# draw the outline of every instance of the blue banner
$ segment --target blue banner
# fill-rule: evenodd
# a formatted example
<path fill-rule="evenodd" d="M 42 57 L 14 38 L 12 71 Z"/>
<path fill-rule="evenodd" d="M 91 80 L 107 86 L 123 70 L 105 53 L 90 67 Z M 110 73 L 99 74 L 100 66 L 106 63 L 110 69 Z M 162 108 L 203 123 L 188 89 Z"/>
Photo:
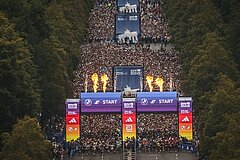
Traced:
<path fill-rule="evenodd" d="M 141 66 L 115 66 L 114 69 L 114 91 L 122 91 L 128 89 L 132 89 L 138 91 L 142 91 L 143 87 L 143 67 Z"/>
<path fill-rule="evenodd" d="M 173 112 L 171 111 L 177 112 L 177 92 L 141 92 L 137 93 L 137 111 L 140 112 Z"/>
<path fill-rule="evenodd" d="M 139 39 L 140 35 L 140 17 L 138 13 L 130 13 L 128 14 L 117 14 L 116 17 L 115 37 L 117 42 L 120 43 L 137 43 Z"/>
<path fill-rule="evenodd" d="M 99 112 L 121 112 L 121 94 L 120 92 L 112 93 L 114 92 L 110 92 L 102 93 L 104 92 L 100 92 L 98 93 L 81 93 L 80 98 L 81 96 L 81 111 L 82 113 Z"/>
<path fill-rule="evenodd" d="M 180 143 L 180 148 L 183 150 L 188 151 L 194 153 L 196 149 L 195 150 L 195 146 L 191 143 L 182 143 L 181 145 Z"/>

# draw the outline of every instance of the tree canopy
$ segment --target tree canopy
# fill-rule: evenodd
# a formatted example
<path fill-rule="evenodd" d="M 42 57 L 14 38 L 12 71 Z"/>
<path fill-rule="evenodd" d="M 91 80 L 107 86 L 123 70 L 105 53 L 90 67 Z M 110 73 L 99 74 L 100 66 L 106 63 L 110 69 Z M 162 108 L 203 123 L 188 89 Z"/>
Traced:
<path fill-rule="evenodd" d="M 41 111 L 40 104 L 40 90 L 38 85 L 37 72 L 36 67 L 32 59 L 32 56 L 28 48 L 26 41 L 22 38 L 19 35 L 15 30 L 14 26 L 3 13 L 0 12 L 0 49 L 1 47 L 0 54 L 0 100 L 1 98 L 0 106 L 0 117 L 1 121 L 0 130 L 3 131 L 10 128 L 17 118 L 21 118 L 25 115 L 35 116 Z"/>
<path fill-rule="evenodd" d="M 11 129 L 12 124 L 16 121 L 17 118 L 21 118 L 25 115 L 35 116 L 41 112 L 43 122 L 54 114 L 60 115 L 64 115 L 64 100 L 68 97 L 72 97 L 72 91 L 71 84 L 73 77 L 73 71 L 77 68 L 79 60 L 79 47 L 83 42 L 87 35 L 88 18 L 90 10 L 95 1 L 91 0 L 90 1 L 78 0 L 68 1 L 30 0 L 0 0 L 0 24 L 1 22 L 0 31 L 1 35 L 0 40 L 1 49 L 0 62 L 0 80 L 1 84 L 0 95 L 2 101 L 0 103 L 1 117 L 0 132 Z"/>
<path fill-rule="evenodd" d="M 2 134 L 1 137 L 3 140 L 3 149 L 1 153 L 0 154 L 0 159 L 5 160 L 14 160 L 18 159 L 31 160 L 33 159 L 38 160 L 50 160 L 51 158 L 51 144 L 45 140 L 43 135 L 42 134 L 41 128 L 39 124 L 37 119 L 26 116 L 22 120 L 18 120 L 18 122 L 14 125 L 13 129 L 10 134 L 7 132 Z"/>
<path fill-rule="evenodd" d="M 239 21 L 240 17 L 240 1 L 236 0 L 229 1 L 225 0 L 205 0 L 201 1 L 195 0 L 164 0 L 163 7 L 166 12 L 170 22 L 170 30 L 173 38 L 172 42 L 179 52 L 181 67 L 181 86 L 184 94 L 193 96 L 194 104 L 194 113 L 197 120 L 197 131 L 200 137 L 200 150 L 201 156 L 214 160 L 221 159 L 239 159 L 239 138 L 235 136 L 240 132 L 237 126 L 239 120 L 240 107 L 239 94 L 239 75 L 239 61 L 240 63 L 239 55 L 240 47 L 239 42 L 240 32 L 240 25 Z"/>

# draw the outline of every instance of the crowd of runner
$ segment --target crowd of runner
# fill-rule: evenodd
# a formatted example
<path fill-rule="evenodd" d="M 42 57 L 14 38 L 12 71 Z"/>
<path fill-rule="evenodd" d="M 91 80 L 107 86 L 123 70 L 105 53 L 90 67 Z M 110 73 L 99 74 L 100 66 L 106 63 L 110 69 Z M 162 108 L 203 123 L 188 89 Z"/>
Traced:
<path fill-rule="evenodd" d="M 170 38 L 168 27 L 168 22 L 166 18 L 166 16 L 162 11 L 161 5 L 161 1 L 159 0 L 140 0 L 141 12 L 140 11 L 141 17 L 141 40 L 147 43 L 160 43 L 165 45 L 169 42 Z"/>
<path fill-rule="evenodd" d="M 170 39 L 171 38 L 169 32 L 168 26 L 168 22 L 166 16 L 163 12 L 161 6 L 162 1 L 158 0 L 140 0 L 141 34 L 141 41 L 148 43 L 160 43 L 166 46 Z M 110 40 L 114 40 L 115 26 L 115 16 L 117 12 L 116 0 L 96 0 L 96 5 L 91 11 L 89 21 L 89 30 L 88 28 L 89 36 L 89 42 L 100 41 Z"/>
<path fill-rule="evenodd" d="M 81 137 L 77 140 L 66 143 L 64 137 L 65 135 L 64 128 L 65 130 L 64 119 L 58 117 L 52 117 L 49 121 L 48 125 L 43 128 L 46 135 L 48 135 L 47 139 L 51 141 L 53 149 L 53 156 L 57 159 L 67 152 L 71 157 L 71 154 L 84 155 L 107 154 L 111 154 L 120 153 L 122 148 L 122 129 L 121 114 L 107 114 L 85 114 L 81 115 Z M 137 115 L 137 136 L 136 147 L 137 151 L 142 153 L 145 152 L 149 153 L 153 152 L 168 151 L 177 151 L 180 139 L 178 137 L 178 121 L 177 114 L 173 113 L 142 113 Z M 127 148 L 133 148 L 134 143 L 130 143 L 132 139 L 129 139 L 125 144 Z"/>
<path fill-rule="evenodd" d="M 180 67 L 178 63 L 178 59 L 177 52 L 173 50 L 168 50 L 164 48 L 157 50 L 153 50 L 147 45 L 143 45 L 139 44 L 128 46 L 130 45 L 118 45 L 114 43 L 108 41 L 106 42 L 96 42 L 85 45 L 81 47 L 82 61 L 77 69 L 74 73 L 75 77 L 73 85 L 75 97 L 81 92 L 93 91 L 91 76 L 95 73 L 97 73 L 99 78 L 99 86 L 98 91 L 102 91 L 101 81 L 100 79 L 101 75 L 106 74 L 109 78 L 107 89 L 107 91 L 113 91 L 114 86 L 112 81 L 114 77 L 113 78 L 112 70 L 114 66 L 131 65 L 140 65 L 144 67 L 144 77 L 151 75 L 155 79 L 160 76 L 165 81 L 164 86 L 164 90 L 179 90 L 179 85 L 180 83 L 178 75 L 179 73 Z M 145 79 L 144 82 L 144 90 L 149 90 Z"/>
<path fill-rule="evenodd" d="M 99 81 L 98 91 L 102 91 L 101 81 L 100 79 L 101 75 L 106 74 L 109 78 L 107 87 L 107 91 L 114 91 L 112 72 L 113 66 L 124 65 L 139 65 L 144 67 L 144 77 L 149 75 L 155 78 L 160 77 L 165 81 L 164 86 L 164 90 L 175 90 L 179 91 L 180 85 L 178 74 L 180 69 L 178 62 L 178 53 L 174 50 L 170 50 L 165 47 L 170 38 L 168 32 L 168 23 L 166 17 L 163 13 L 161 7 L 161 1 L 157 0 L 140 0 L 141 27 L 142 41 L 134 45 L 120 44 L 122 45 L 117 44 L 113 41 L 114 37 L 115 14 L 117 13 L 116 0 L 97 0 L 95 6 L 90 13 L 89 26 L 89 43 L 85 44 L 80 47 L 81 61 L 78 68 L 74 73 L 75 77 L 73 85 L 74 91 L 74 97 L 78 96 L 80 92 L 93 91 L 93 84 L 91 77 L 93 73 L 98 73 Z M 160 47 L 156 50 L 152 50 L 145 42 L 158 42 Z M 145 78 L 143 90 L 149 90 Z M 158 89 L 156 85 L 154 89 Z"/>
<path fill-rule="evenodd" d="M 179 142 L 178 133 L 178 119 L 177 114 L 165 113 L 167 114 L 157 113 L 148 113 L 144 114 L 139 114 L 138 117 L 138 145 L 139 151 L 151 152 L 158 151 L 173 151 L 177 150 Z"/>
<path fill-rule="evenodd" d="M 109 154 L 113 154 L 120 153 L 123 147 L 122 140 L 122 129 L 121 114 L 95 114 L 81 114 L 81 138 L 65 143 L 65 125 L 64 118 L 56 116 L 52 117 L 43 128 L 47 139 L 51 142 L 52 146 L 52 151 L 54 159 L 62 159 L 64 154 L 68 154 L 71 158 L 74 154 L 79 156 L 84 155 Z M 170 151 L 178 151 L 181 143 L 186 140 L 179 138 L 178 133 L 178 115 L 175 113 L 140 113 L 137 117 L 137 140 L 135 145 L 135 139 L 130 138 L 125 142 L 124 147 L 128 149 L 135 149 L 136 144 L 136 151 L 140 153 L 156 153 Z M 197 135 L 194 130 L 194 145 L 198 145 L 198 140 L 196 136 Z"/>
<path fill-rule="evenodd" d="M 93 84 L 91 77 L 93 73 L 98 73 L 99 81 L 98 91 L 102 91 L 100 76 L 106 73 L 109 78 L 107 87 L 107 91 L 114 91 L 112 70 L 114 66 L 131 65 L 139 65 L 144 67 L 144 77 L 151 74 L 154 78 L 161 77 L 165 81 L 164 86 L 164 90 L 173 90 L 180 91 L 180 83 L 179 76 L 180 66 L 178 62 L 178 54 L 175 50 L 166 48 L 170 38 L 166 16 L 162 13 L 161 1 L 157 0 L 140 0 L 141 30 L 141 39 L 139 43 L 135 44 L 123 44 L 119 45 L 114 42 L 115 14 L 117 13 L 116 0 L 96 0 L 96 4 L 90 13 L 89 26 L 89 34 L 87 42 L 80 47 L 81 61 L 78 68 L 74 73 L 75 77 L 73 84 L 74 92 L 74 97 L 78 98 L 80 92 L 84 92 L 93 91 Z M 117 114 L 87 114 L 81 116 L 81 137 L 77 140 L 65 143 L 64 120 L 61 118 L 52 117 L 44 128 L 47 138 L 52 142 L 54 159 L 61 159 L 63 153 L 67 152 L 70 158 L 75 154 L 83 155 L 108 154 L 119 153 L 122 147 L 121 134 L 121 115 Z M 139 114 L 137 121 L 138 124 L 136 145 L 139 152 L 156 152 L 177 150 L 178 146 L 181 141 L 178 136 L 178 118 L 176 113 L 160 113 L 158 114 Z M 153 50 L 148 43 L 158 43 L 160 48 Z M 131 148 L 135 140 L 130 138 L 125 145 Z M 144 78 L 144 90 L 149 90 L 146 80 Z"/>
<path fill-rule="evenodd" d="M 112 40 L 114 36 L 115 22 L 115 15 L 117 11 L 116 6 L 116 0 L 100 0 L 102 1 L 97 1 L 96 5 L 91 11 L 89 21 L 89 26 L 88 30 L 89 34 L 89 42 L 99 41 Z"/>

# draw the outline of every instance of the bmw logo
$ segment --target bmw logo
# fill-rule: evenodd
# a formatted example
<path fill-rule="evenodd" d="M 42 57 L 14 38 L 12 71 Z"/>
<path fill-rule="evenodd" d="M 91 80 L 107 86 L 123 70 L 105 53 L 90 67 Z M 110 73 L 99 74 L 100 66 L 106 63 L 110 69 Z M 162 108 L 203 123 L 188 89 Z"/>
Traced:
<path fill-rule="evenodd" d="M 143 105 L 147 105 L 148 104 L 148 100 L 146 98 L 142 98 L 141 101 L 142 106 Z"/>
<path fill-rule="evenodd" d="M 84 102 L 85 105 L 87 106 L 91 106 L 92 102 L 92 100 L 88 99 L 87 98 Z"/>

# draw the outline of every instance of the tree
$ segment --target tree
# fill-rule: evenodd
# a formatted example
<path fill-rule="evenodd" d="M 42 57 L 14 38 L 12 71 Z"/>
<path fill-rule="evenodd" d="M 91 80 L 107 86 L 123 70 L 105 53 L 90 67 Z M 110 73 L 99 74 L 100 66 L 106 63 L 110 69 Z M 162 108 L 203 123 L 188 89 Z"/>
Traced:
<path fill-rule="evenodd" d="M 226 0 L 211 0 L 214 2 L 218 9 L 221 15 L 224 22 L 225 30 L 225 32 L 223 32 L 224 37 L 226 37 L 226 41 L 228 45 L 229 50 L 231 51 L 231 55 L 233 56 L 235 61 L 238 65 L 238 69 L 240 69 L 240 53 L 239 55 L 240 49 L 240 28 L 239 30 L 240 22 L 240 1 L 238 0 L 230 0 L 232 1 Z"/>
<path fill-rule="evenodd" d="M 236 130 L 229 130 L 230 124 L 235 125 L 233 122 L 232 115 L 234 115 L 240 112 L 239 106 L 240 104 L 239 90 L 236 90 L 236 84 L 225 75 L 219 74 L 216 78 L 215 82 L 217 86 L 210 96 L 210 100 L 207 108 L 204 108 L 204 112 L 202 112 L 203 115 L 200 121 L 204 121 L 205 122 L 202 129 L 203 131 L 201 138 L 201 148 L 202 154 L 210 156 L 217 157 L 221 155 L 215 155 L 218 151 L 222 150 L 226 147 L 226 143 L 232 143 L 227 145 L 232 146 L 239 143 L 234 143 L 230 142 L 227 137 L 234 135 L 239 133 L 237 127 Z M 224 153 L 231 155 L 230 149 L 227 153 L 225 149 Z M 225 138 L 225 141 L 222 141 L 222 138 Z M 224 159 L 223 157 L 218 159 Z M 233 121 L 238 121 L 237 119 Z"/>
<path fill-rule="evenodd" d="M 44 13 L 46 5 L 48 4 L 48 0 L 1 0 L 0 3 L 0 10 L 1 10 L 9 17 L 12 22 L 16 24 L 16 30 L 20 33 L 23 38 L 26 38 L 26 42 L 27 40 L 29 46 L 33 46 L 37 44 L 42 40 L 44 40 L 47 36 L 48 38 L 48 29 L 46 24 L 44 20 Z"/>
<path fill-rule="evenodd" d="M 239 44 L 240 4 L 239 0 L 204 0 L 200 1 L 196 0 L 166 0 L 164 3 L 164 8 L 167 12 L 170 22 L 170 30 L 173 38 L 172 41 L 179 52 L 181 69 L 180 80 L 181 78 L 181 88 L 184 94 L 193 96 L 194 102 L 194 113 L 197 119 L 198 132 L 200 136 L 200 151 L 203 156 L 207 156 L 211 159 L 215 160 L 220 159 L 239 159 L 239 138 L 235 135 L 239 135 L 239 127 L 236 127 L 240 120 L 236 118 L 239 112 L 239 81 L 239 71 L 236 64 L 239 64 Z"/>
<path fill-rule="evenodd" d="M 216 143 L 216 147 L 214 149 L 210 150 L 210 159 L 213 160 L 217 160 L 221 159 L 228 160 L 238 160 L 240 157 L 240 136 L 239 138 L 240 128 L 239 124 L 240 122 L 240 113 L 238 110 L 238 112 L 227 115 L 225 119 L 223 119 L 227 121 L 226 125 L 227 129 L 220 132 L 216 133 L 218 134 L 212 138 L 214 143 Z"/>
<path fill-rule="evenodd" d="M 220 37 L 214 32 L 206 34 L 205 39 L 202 45 L 199 46 L 198 55 L 191 61 L 189 75 L 190 78 L 184 84 L 189 86 L 189 90 L 191 94 L 197 100 L 206 93 L 210 92 L 210 93 L 215 89 L 216 85 L 215 80 L 217 76 L 221 73 L 228 76 L 229 77 L 234 80 L 237 81 L 239 74 L 238 70 L 236 69 L 236 65 L 233 61 L 229 55 L 227 50 L 224 48 Z"/>
<path fill-rule="evenodd" d="M 51 158 L 51 147 L 50 143 L 45 140 L 44 141 L 44 136 L 42 134 L 40 126 L 38 123 L 37 119 L 28 117 L 29 116 L 25 116 L 22 120 L 18 120 L 16 124 L 15 124 L 11 133 L 3 133 L 1 136 L 3 140 L 3 150 L 1 154 L 0 155 L 0 159 L 5 160 L 14 160 L 19 159 L 30 160 L 34 159 L 35 160 L 50 160 Z"/>
<path fill-rule="evenodd" d="M 36 62 L 38 65 L 40 69 L 39 70 L 39 75 L 41 75 L 40 88 L 41 86 L 42 92 L 42 97 L 43 119 L 51 117 L 51 115 L 63 115 L 64 111 L 64 99 L 66 99 L 66 97 L 71 95 L 72 90 L 71 89 L 71 82 L 69 79 L 65 64 L 65 60 L 63 58 L 66 54 L 65 50 L 61 47 L 60 43 L 53 37 L 51 39 L 43 41 L 38 47 L 36 47 L 37 51 L 36 58 Z"/>
<path fill-rule="evenodd" d="M 1 123 L 0 128 L 0 133 L 4 130 L 9 130 L 10 128 L 17 118 L 21 118 L 25 115 L 35 116 L 41 111 L 40 104 L 40 93 L 36 71 L 36 67 L 34 64 L 26 43 L 19 35 L 15 30 L 13 24 L 9 22 L 9 21 L 4 14 L 0 12 L 0 68 L 0 119 Z"/>

